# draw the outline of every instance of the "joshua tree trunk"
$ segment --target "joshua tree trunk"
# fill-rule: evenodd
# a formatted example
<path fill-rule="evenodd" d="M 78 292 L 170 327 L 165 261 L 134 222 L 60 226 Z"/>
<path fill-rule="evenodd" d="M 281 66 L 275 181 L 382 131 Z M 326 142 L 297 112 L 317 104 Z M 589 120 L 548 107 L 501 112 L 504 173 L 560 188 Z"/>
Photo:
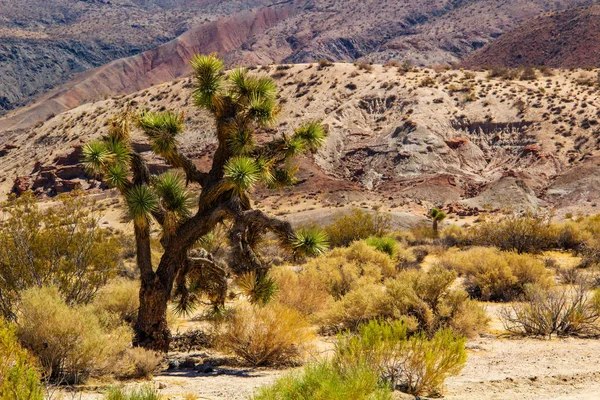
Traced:
<path fill-rule="evenodd" d="M 438 222 L 434 217 L 432 224 L 434 235 L 436 237 L 438 237 Z"/>
<path fill-rule="evenodd" d="M 167 352 L 171 339 L 171 334 L 167 322 L 167 307 L 170 296 L 170 291 L 157 277 L 150 282 L 142 281 L 140 291 L 140 306 L 137 321 L 134 328 L 135 332 L 134 345 L 148 348 L 158 351 Z"/>

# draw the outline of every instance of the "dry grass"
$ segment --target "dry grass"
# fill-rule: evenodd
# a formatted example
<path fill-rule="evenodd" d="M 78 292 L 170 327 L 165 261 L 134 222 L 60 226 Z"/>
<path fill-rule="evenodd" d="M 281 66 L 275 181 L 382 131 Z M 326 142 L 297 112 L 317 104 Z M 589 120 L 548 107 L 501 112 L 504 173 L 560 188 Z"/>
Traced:
<path fill-rule="evenodd" d="M 276 365 L 295 363 L 301 361 L 305 355 L 306 348 L 313 338 L 313 333 L 308 322 L 300 313 L 281 304 L 273 304 L 262 307 L 243 304 L 237 307 L 220 328 L 218 340 L 220 346 L 225 350 L 232 352 L 253 366 Z"/>

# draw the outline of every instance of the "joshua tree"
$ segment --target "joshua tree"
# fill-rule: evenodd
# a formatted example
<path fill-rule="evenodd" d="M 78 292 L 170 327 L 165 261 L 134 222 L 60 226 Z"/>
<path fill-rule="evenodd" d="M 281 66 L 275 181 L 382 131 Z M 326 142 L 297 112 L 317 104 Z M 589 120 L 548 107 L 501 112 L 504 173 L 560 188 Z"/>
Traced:
<path fill-rule="evenodd" d="M 197 55 L 191 60 L 196 82 L 193 98 L 196 105 L 212 114 L 215 122 L 215 135 L 218 142 L 210 170 L 202 172 L 178 147 L 178 136 L 183 130 L 183 114 L 174 112 L 142 112 L 136 115 L 122 115 L 113 120 L 108 134 L 100 140 L 87 143 L 83 149 L 85 166 L 92 172 L 101 175 L 106 183 L 118 189 L 124 197 L 134 226 L 138 266 L 141 276 L 140 305 L 133 344 L 167 352 L 171 338 L 166 319 L 167 306 L 173 292 L 181 310 L 190 310 L 197 298 L 194 289 L 204 289 L 222 302 L 224 298 L 225 271 L 206 251 L 193 251 L 196 243 L 220 224 L 227 230 L 231 255 L 228 267 L 234 274 L 251 273 L 259 279 L 264 277 L 269 266 L 262 260 L 257 246 L 262 236 L 269 232 L 275 234 L 282 245 L 297 254 L 317 255 L 326 249 L 326 237 L 315 231 L 294 232 L 290 224 L 252 208 L 250 190 L 260 182 L 271 189 L 293 185 L 297 168 L 292 161 L 296 156 L 317 150 L 324 142 L 325 132 L 321 124 L 315 121 L 309 122 L 288 134 L 270 136 L 263 129 L 273 124 L 280 109 L 277 100 L 277 88 L 272 79 L 264 76 L 251 76 L 246 69 L 237 69 L 225 74 L 223 62 L 213 55 Z M 130 137 L 130 121 L 145 134 L 154 152 L 175 169 L 183 172 L 183 176 L 174 171 L 152 177 L 143 158 L 132 149 Z M 157 268 L 153 269 L 150 247 L 150 227 L 154 222 L 163 227 L 160 242 L 164 251 Z M 200 188 L 194 206 L 189 186 Z"/>
<path fill-rule="evenodd" d="M 429 213 L 428 216 L 432 221 L 432 226 L 434 233 L 434 234 L 437 238 L 438 235 L 438 223 L 442 222 L 446 217 L 446 213 L 437 208 L 432 208 Z"/>

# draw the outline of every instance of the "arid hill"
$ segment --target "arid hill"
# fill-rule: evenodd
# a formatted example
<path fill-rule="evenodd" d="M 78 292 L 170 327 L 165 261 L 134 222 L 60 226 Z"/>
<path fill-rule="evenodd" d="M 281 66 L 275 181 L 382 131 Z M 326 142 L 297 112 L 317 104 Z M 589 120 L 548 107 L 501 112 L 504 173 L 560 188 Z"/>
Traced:
<path fill-rule="evenodd" d="M 408 211 L 417 204 L 445 204 L 461 216 L 491 209 L 551 207 L 561 211 L 593 211 L 600 198 L 600 128 L 595 71 L 546 71 L 527 81 L 490 78 L 483 72 L 419 69 L 407 72 L 397 67 L 339 64 L 325 66 L 301 64 L 263 67 L 257 71 L 276 77 L 285 103 L 279 126 L 283 131 L 303 120 L 321 118 L 330 130 L 326 145 L 313 162 L 302 162 L 301 177 L 305 178 L 294 191 L 274 194 L 265 191 L 259 197 L 273 208 L 291 197 L 296 217 L 314 208 L 378 202 L 395 212 Z M 210 118 L 194 109 L 190 99 L 192 88 L 188 77 L 135 93 L 84 105 L 59 115 L 35 127 L 6 134 L 0 140 L 1 147 L 0 168 L 4 192 L 34 189 L 41 195 L 49 195 L 79 187 L 86 189 L 98 187 L 98 182 L 88 179 L 80 166 L 77 146 L 103 133 L 110 117 L 125 110 L 161 110 L 167 108 L 185 111 L 188 125 L 181 141 L 182 149 L 202 166 L 206 166 L 214 148 Z M 151 168 L 158 173 L 165 168 L 160 159 L 150 159 Z M 148 148 L 140 138 L 137 148 L 149 156 Z"/>
<path fill-rule="evenodd" d="M 321 0 L 233 0 L 219 1 L 201 0 L 143 1 L 121 0 L 74 1 L 61 0 L 49 2 L 4 0 L 0 5 L 0 34 L 2 41 L 0 48 L 0 112 L 36 102 L 32 110 L 19 111 L 0 123 L 0 130 L 22 127 L 86 102 L 124 93 L 128 94 L 156 83 L 166 82 L 188 72 L 182 65 L 182 58 L 194 51 L 218 51 L 232 64 L 241 63 L 247 65 L 287 62 L 312 62 L 323 58 L 336 61 L 355 60 L 383 63 L 391 59 L 406 60 L 416 65 L 433 65 L 457 62 L 518 24 L 543 12 L 581 4 L 588 4 L 591 0 L 481 0 L 469 1 Z M 74 74 L 89 71 L 72 79 Z M 174 42 L 167 42 L 180 35 Z"/>
<path fill-rule="evenodd" d="M 510 67 L 540 65 L 561 68 L 600 66 L 600 4 L 587 7 L 580 7 L 567 10 L 548 13 L 537 17 L 524 23 L 515 29 L 505 34 L 486 47 L 475 53 L 465 60 L 463 65 L 468 68 L 492 65 Z"/>
<path fill-rule="evenodd" d="M 193 27 L 250 7 L 258 6 L 268 2 L 259 0 L 248 1 L 230 0 L 221 1 L 199 0 L 55 0 L 50 1 L 34 0 L 1 0 L 0 6 L 0 113 L 28 103 L 35 97 L 71 79 L 73 75 L 105 64 L 113 60 L 137 54 L 165 43 Z"/>

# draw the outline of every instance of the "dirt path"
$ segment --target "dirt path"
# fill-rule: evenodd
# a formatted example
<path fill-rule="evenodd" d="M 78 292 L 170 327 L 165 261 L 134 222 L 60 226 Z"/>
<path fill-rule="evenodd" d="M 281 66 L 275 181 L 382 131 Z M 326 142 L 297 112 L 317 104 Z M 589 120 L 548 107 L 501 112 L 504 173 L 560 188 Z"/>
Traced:
<path fill-rule="evenodd" d="M 465 368 L 460 375 L 447 380 L 445 399 L 452 400 L 565 400 L 600 399 L 600 340 L 580 339 L 558 339 L 546 340 L 498 338 L 492 335 L 468 342 L 469 357 Z M 280 376 L 288 371 L 268 369 L 253 369 L 218 367 L 213 374 L 200 374 L 194 371 L 163 372 L 154 378 L 154 382 L 169 400 L 183 400 L 187 394 L 194 394 L 199 399 L 222 400 L 238 400 L 247 399 L 257 388 L 273 382 Z M 99 392 L 89 392 L 81 396 L 81 400 L 94 400 L 103 398 Z"/>
<path fill-rule="evenodd" d="M 466 366 L 460 376 L 448 379 L 446 387 L 447 399 L 465 400 L 496 399 L 508 400 L 545 399 L 600 399 L 600 341 L 583 339 L 560 339 L 546 340 L 524 339 L 501 339 L 489 337 L 469 342 L 469 358 Z"/>

